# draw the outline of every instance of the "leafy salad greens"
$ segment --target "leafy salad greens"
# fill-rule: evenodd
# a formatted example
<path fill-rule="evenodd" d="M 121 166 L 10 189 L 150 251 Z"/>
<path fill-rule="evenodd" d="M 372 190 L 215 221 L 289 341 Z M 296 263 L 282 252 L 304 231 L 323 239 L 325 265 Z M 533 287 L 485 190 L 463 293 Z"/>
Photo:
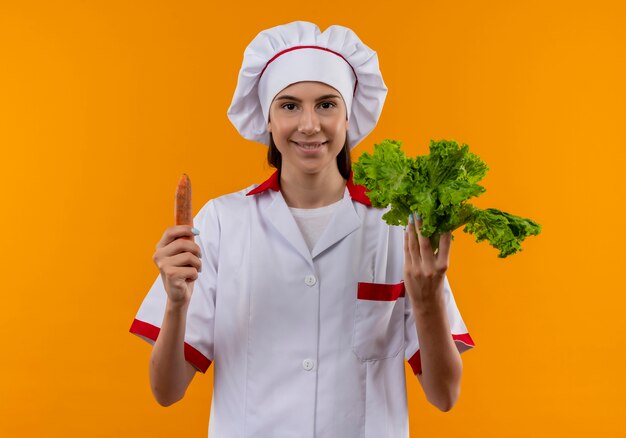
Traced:
<path fill-rule="evenodd" d="M 486 240 L 499 251 L 498 257 L 504 258 L 521 250 L 521 242 L 530 235 L 539 235 L 542 226 L 531 220 L 490 208 L 482 210 L 466 202 L 469 198 L 479 196 L 486 191 L 478 182 L 487 174 L 488 167 L 478 156 L 470 152 L 467 144 L 460 146 L 454 141 L 431 141 L 429 154 L 413 158 L 407 157 L 401 149 L 401 141 L 386 140 L 375 145 L 373 155 L 364 152 L 353 166 L 353 181 L 366 187 L 368 196 L 374 207 L 385 208 L 391 204 L 391 209 L 382 216 L 389 225 L 407 225 L 410 212 L 417 212 L 422 218 L 421 234 L 430 238 L 432 249 L 437 251 L 440 235 L 465 225 L 463 231 L 474 235 L 477 243 Z"/>

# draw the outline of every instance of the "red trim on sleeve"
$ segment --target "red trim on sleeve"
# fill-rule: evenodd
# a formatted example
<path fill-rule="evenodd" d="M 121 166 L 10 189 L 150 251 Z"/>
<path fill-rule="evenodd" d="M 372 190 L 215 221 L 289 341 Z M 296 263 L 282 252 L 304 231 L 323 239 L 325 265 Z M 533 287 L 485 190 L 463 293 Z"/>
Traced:
<path fill-rule="evenodd" d="M 207 371 L 212 362 L 196 349 L 187 343 L 185 341 L 184 346 L 184 351 L 185 359 L 203 373 Z M 131 333 L 156 341 L 160 332 L 160 328 L 153 325 L 137 319 L 134 319 L 129 331 Z"/>
<path fill-rule="evenodd" d="M 412 369 L 414 374 L 417 375 L 422 373 L 421 366 L 420 350 L 418 348 L 418 350 L 408 361 Z"/>
<path fill-rule="evenodd" d="M 475 344 L 468 332 L 464 334 L 453 334 L 452 336 L 455 341 L 459 341 L 464 343 L 465 344 L 470 346 L 474 348 Z"/>
<path fill-rule="evenodd" d="M 396 284 L 368 283 L 364 282 L 358 282 L 357 298 L 363 300 L 390 301 L 394 301 L 401 297 L 405 297 L 405 287 L 403 282 Z"/>
<path fill-rule="evenodd" d="M 422 374 L 420 351 L 419 349 L 408 361 L 415 375 Z M 470 336 L 468 332 L 464 334 L 452 334 L 452 338 L 456 341 L 460 341 L 472 347 L 476 346 L 474 342 Z"/>

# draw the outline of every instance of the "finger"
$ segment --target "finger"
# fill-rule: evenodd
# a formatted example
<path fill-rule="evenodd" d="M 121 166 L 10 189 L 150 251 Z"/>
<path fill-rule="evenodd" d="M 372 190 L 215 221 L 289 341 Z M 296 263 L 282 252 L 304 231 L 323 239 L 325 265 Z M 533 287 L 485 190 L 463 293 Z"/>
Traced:
<path fill-rule="evenodd" d="M 409 223 L 407 228 L 409 252 L 410 252 L 412 263 L 419 263 L 421 259 L 420 246 L 419 248 L 418 238 L 416 234 L 416 229 L 414 221 L 414 217 L 412 213 L 409 217 Z"/>
<path fill-rule="evenodd" d="M 166 246 L 157 249 L 155 255 L 161 258 L 166 257 L 170 257 L 180 253 L 190 252 L 201 259 L 201 251 L 200 246 L 193 241 L 187 240 L 183 238 L 177 238 Z"/>
<path fill-rule="evenodd" d="M 174 267 L 173 266 L 165 268 L 164 273 L 167 280 L 170 284 L 181 286 L 185 282 L 195 281 L 199 276 L 198 270 L 194 267 Z"/>
<path fill-rule="evenodd" d="M 188 252 L 184 252 L 170 257 L 168 261 L 172 266 L 177 267 L 192 267 L 198 270 L 202 269 L 201 268 L 201 263 L 200 259 L 193 254 Z"/>
<path fill-rule="evenodd" d="M 405 264 L 409 264 L 409 266 L 412 262 L 412 259 L 411 254 L 409 250 L 409 234 L 408 227 L 405 231 L 404 236 L 404 252 Z"/>
<path fill-rule="evenodd" d="M 167 228 L 164 233 L 162 237 L 156 246 L 157 249 L 166 246 L 170 243 L 179 238 L 184 237 L 189 237 L 191 241 L 195 235 L 192 231 L 193 227 L 189 225 L 176 225 Z"/>
<path fill-rule="evenodd" d="M 421 229 L 423 222 L 420 216 L 415 212 L 415 218 L 416 230 L 418 242 L 420 249 L 420 254 L 423 261 L 431 266 L 432 266 L 434 262 L 434 258 L 432 246 L 428 237 L 422 235 Z"/>
<path fill-rule="evenodd" d="M 183 281 L 189 282 L 197 280 L 199 276 L 198 272 L 199 271 L 192 267 L 180 267 L 177 272 L 176 279 L 185 280 Z"/>
<path fill-rule="evenodd" d="M 171 246 L 172 246 L 176 249 L 174 253 L 175 254 L 177 253 L 188 252 L 194 255 L 199 258 L 202 258 L 201 250 L 200 246 L 193 241 L 183 239 L 179 238 L 174 241 Z"/>
<path fill-rule="evenodd" d="M 449 266 L 451 244 L 452 240 L 451 236 L 452 236 L 451 232 L 447 232 L 440 236 L 439 247 L 437 256 L 437 260 L 439 264 L 445 266 Z"/>

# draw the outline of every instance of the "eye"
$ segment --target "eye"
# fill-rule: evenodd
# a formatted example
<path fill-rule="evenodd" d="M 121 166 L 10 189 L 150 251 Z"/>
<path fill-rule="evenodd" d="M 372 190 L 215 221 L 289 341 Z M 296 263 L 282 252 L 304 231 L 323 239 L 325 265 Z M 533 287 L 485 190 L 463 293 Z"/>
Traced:
<path fill-rule="evenodd" d="M 323 109 L 330 109 L 334 107 L 336 107 L 335 103 L 331 102 L 324 102 L 319 105 L 322 106 Z M 326 105 L 328 106 L 325 106 Z"/>
<path fill-rule="evenodd" d="M 293 109 L 294 109 L 295 105 L 294 103 L 287 103 L 283 105 L 280 107 L 286 109 L 290 111 Z M 290 108 L 287 108 L 288 107 Z"/>

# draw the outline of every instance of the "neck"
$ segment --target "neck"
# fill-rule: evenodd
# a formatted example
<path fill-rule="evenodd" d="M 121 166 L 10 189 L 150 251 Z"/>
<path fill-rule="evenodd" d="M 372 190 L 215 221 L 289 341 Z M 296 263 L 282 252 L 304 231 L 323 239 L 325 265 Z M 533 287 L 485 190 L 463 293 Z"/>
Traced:
<path fill-rule="evenodd" d="M 307 174 L 300 172 L 295 172 L 283 165 L 280 174 L 280 180 L 281 192 L 288 206 L 296 208 L 317 208 L 329 205 L 342 199 L 345 191 L 346 183 L 336 166 L 314 174 Z"/>

